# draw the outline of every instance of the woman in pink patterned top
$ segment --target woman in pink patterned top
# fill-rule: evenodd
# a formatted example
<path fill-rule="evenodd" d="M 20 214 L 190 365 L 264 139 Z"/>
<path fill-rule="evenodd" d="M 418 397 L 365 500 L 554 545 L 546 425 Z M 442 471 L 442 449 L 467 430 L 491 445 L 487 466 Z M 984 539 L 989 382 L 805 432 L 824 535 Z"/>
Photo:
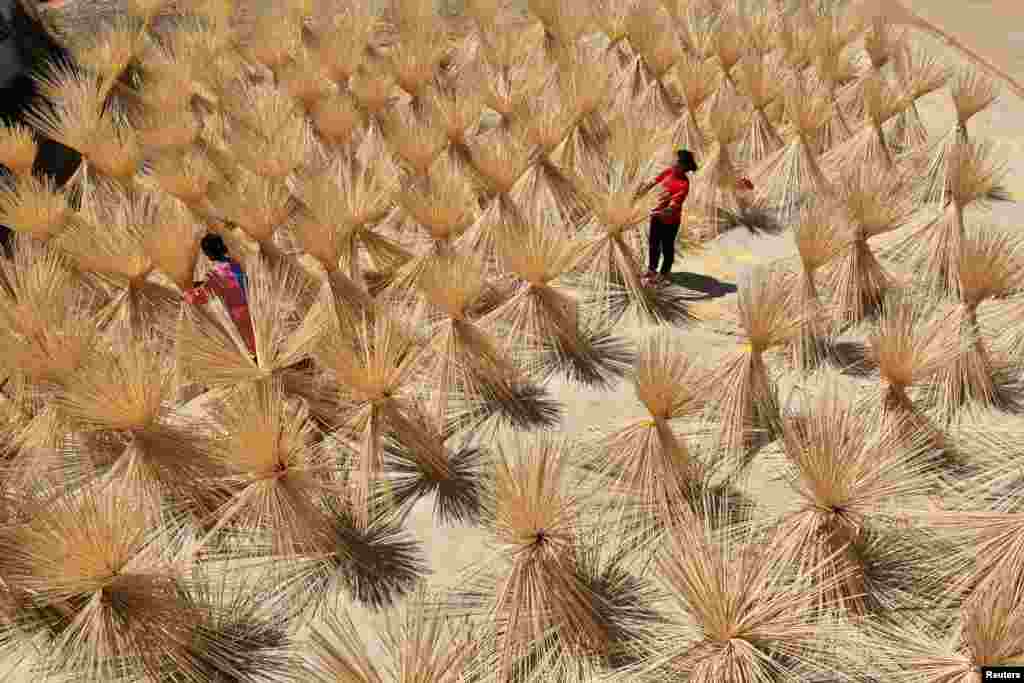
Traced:
<path fill-rule="evenodd" d="M 219 297 L 226 306 L 237 329 L 252 355 L 256 354 L 254 331 L 247 300 L 247 279 L 238 262 L 228 256 L 227 248 L 220 235 L 208 234 L 201 241 L 201 247 L 204 253 L 213 263 L 213 270 L 208 276 L 205 282 L 197 283 L 195 287 L 185 292 L 185 301 L 195 305 L 207 304 L 211 292 Z"/>

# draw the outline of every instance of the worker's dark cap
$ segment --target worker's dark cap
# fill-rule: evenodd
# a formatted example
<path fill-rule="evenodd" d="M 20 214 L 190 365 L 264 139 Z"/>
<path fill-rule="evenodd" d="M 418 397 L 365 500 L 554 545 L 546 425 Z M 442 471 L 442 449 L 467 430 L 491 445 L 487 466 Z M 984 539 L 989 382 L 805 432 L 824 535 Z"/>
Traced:
<path fill-rule="evenodd" d="M 214 260 L 225 257 L 228 253 L 228 248 L 220 235 L 210 233 L 203 237 L 200 244 L 202 250 L 207 257 Z"/>
<path fill-rule="evenodd" d="M 679 165 L 688 172 L 695 172 L 699 169 L 694 156 L 690 150 L 686 149 L 680 149 L 676 152 Z"/>

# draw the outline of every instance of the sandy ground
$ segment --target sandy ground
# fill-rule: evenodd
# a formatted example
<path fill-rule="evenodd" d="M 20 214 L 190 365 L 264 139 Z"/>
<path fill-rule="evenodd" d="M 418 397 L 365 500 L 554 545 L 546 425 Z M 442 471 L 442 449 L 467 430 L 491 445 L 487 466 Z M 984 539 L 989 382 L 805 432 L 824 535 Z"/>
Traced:
<path fill-rule="evenodd" d="M 906 4 L 926 18 L 937 23 L 990 58 L 1017 79 L 1024 80 L 1024 4 L 1016 0 L 997 2 L 933 0 L 914 0 Z M 432 572 L 431 583 L 438 587 L 451 586 L 468 567 L 487 558 L 486 532 L 468 527 L 441 528 L 434 524 L 431 512 L 432 500 L 424 501 L 413 511 L 407 528 L 424 544 Z M 589 391 L 557 382 L 550 385 L 552 395 L 564 404 L 564 431 L 573 436 L 586 436 L 590 431 L 624 424 L 631 416 L 639 415 L 630 384 L 625 381 L 609 392 Z M 675 270 L 709 275 L 726 284 L 735 284 L 737 273 L 752 263 L 790 254 L 792 249 L 789 235 L 755 236 L 740 230 L 724 236 L 705 256 L 678 259 Z M 1007 93 L 998 103 L 971 121 L 971 134 L 999 143 L 1009 163 L 1008 189 L 1018 198 L 1024 199 L 1024 102 Z M 921 103 L 922 116 L 935 135 L 947 131 L 953 122 L 952 108 L 944 91 Z M 750 491 L 768 503 L 780 504 L 785 489 L 769 481 L 769 471 L 755 472 Z M 682 342 L 696 354 L 713 354 L 717 351 L 715 338 L 700 329 L 684 332 Z M 1008 203 L 994 209 L 992 218 L 1013 227 L 1024 225 L 1024 203 Z M 353 609 L 353 617 L 367 636 L 382 619 L 357 607 Z M 650 331 L 635 328 L 622 331 L 630 337 Z M 944 49 L 931 39 L 923 38 L 931 49 Z M 714 303 L 727 304 L 731 294 Z"/>

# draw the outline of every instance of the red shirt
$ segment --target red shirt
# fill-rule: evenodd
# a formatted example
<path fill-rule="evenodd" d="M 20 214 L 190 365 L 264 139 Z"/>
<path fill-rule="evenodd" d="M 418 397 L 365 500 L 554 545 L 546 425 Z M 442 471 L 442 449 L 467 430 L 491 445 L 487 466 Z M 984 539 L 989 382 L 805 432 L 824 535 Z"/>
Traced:
<path fill-rule="evenodd" d="M 669 223 L 679 223 L 681 219 L 681 207 L 688 195 L 689 189 L 689 181 L 686 176 L 677 174 L 675 167 L 670 167 L 656 177 L 655 182 L 661 185 L 662 193 L 661 200 L 654 212 L 662 221 Z"/>
<path fill-rule="evenodd" d="M 248 306 L 246 289 L 247 281 L 238 264 L 233 261 L 214 262 L 212 271 L 205 284 L 185 292 L 186 301 L 195 305 L 202 305 L 208 302 L 210 293 L 215 294 L 224 302 L 235 325 L 251 353 L 255 353 L 255 342 L 253 326 Z"/>

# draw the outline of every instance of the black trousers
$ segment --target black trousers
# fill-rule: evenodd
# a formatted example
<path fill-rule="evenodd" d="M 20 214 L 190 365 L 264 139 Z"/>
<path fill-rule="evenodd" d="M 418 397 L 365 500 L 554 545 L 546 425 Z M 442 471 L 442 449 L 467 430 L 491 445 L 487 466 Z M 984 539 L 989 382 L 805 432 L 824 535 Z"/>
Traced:
<path fill-rule="evenodd" d="M 675 252 L 675 243 L 680 226 L 678 222 L 666 222 L 657 216 L 652 216 L 650 220 L 649 235 L 649 272 L 659 272 L 664 275 L 670 274 L 674 260 Z M 659 271 L 659 259 L 662 263 Z"/>

